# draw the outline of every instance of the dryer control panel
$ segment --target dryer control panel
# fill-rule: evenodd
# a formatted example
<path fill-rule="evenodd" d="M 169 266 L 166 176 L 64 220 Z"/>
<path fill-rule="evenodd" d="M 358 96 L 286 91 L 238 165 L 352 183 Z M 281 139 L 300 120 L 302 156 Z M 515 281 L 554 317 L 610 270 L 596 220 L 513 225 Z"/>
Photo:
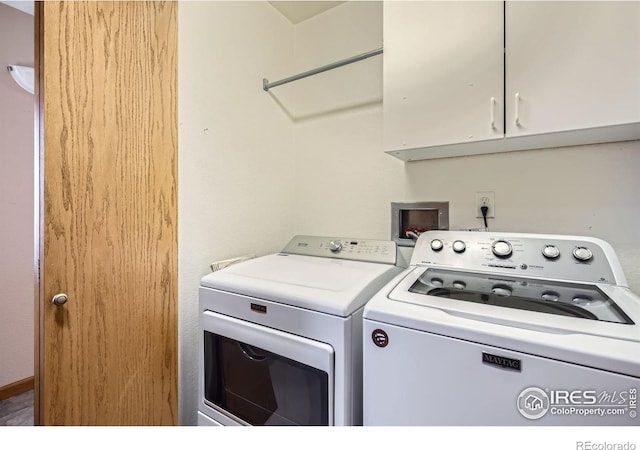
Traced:
<path fill-rule="evenodd" d="M 298 235 L 293 238 L 282 251 L 282 253 L 322 257 L 389 264 L 396 264 L 397 260 L 397 244 L 393 241 L 338 237 L 331 237 Z"/>
<path fill-rule="evenodd" d="M 426 265 L 436 267 L 446 267 L 469 271 L 478 271 L 553 279 L 619 285 L 627 285 L 622 269 L 613 249 L 607 242 L 596 238 L 577 236 L 457 231 L 436 231 L 427 231 L 420 236 L 412 257 L 411 265 Z"/>

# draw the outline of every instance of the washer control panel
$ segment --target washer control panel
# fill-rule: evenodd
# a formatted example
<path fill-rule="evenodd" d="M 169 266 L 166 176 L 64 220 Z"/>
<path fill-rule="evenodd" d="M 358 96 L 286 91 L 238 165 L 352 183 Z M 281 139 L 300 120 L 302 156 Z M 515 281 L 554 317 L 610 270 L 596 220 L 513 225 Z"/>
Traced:
<path fill-rule="evenodd" d="M 390 264 L 396 264 L 397 258 L 397 244 L 392 241 L 337 237 L 308 236 L 298 235 L 293 238 L 282 251 L 282 253 L 303 255 L 370 262 Z"/>
<path fill-rule="evenodd" d="M 418 240 L 411 261 L 411 265 L 426 265 L 476 271 L 482 271 L 576 281 L 611 284 L 620 284 L 618 278 L 624 278 L 613 250 L 609 244 L 597 238 L 574 236 L 481 232 L 433 230 L 423 233 Z"/>

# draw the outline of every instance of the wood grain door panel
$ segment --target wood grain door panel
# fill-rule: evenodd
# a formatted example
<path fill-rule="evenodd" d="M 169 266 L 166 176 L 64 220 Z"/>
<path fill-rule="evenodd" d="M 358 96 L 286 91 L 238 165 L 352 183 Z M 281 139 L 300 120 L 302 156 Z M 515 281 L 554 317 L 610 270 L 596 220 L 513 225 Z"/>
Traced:
<path fill-rule="evenodd" d="M 42 92 L 41 131 L 43 138 L 42 272 L 40 308 L 39 405 L 42 425 L 176 425 L 177 413 L 177 2 L 143 1 L 121 2 L 67 2 L 47 1 L 42 4 L 41 48 Z M 70 298 L 63 306 L 52 305 L 51 298 L 62 291 Z"/>

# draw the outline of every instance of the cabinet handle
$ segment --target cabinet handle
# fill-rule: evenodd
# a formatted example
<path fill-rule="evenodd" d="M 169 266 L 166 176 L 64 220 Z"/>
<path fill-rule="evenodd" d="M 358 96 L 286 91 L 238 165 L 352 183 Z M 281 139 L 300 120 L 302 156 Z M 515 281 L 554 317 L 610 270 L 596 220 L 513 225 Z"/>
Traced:
<path fill-rule="evenodd" d="M 496 130 L 495 119 L 495 106 L 496 102 L 495 97 L 491 97 L 490 102 L 490 112 L 491 126 L 492 130 Z"/>
<path fill-rule="evenodd" d="M 521 126 L 519 115 L 519 111 L 520 95 L 521 94 L 517 93 L 515 95 L 515 125 L 519 127 Z"/>

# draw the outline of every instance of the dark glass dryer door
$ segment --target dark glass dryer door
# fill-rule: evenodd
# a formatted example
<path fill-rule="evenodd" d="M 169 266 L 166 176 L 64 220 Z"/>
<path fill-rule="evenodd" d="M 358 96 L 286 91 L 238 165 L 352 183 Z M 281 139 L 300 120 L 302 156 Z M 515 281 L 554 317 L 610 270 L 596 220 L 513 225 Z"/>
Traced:
<path fill-rule="evenodd" d="M 333 425 L 333 375 L 334 351 L 329 345 L 215 313 L 207 311 L 203 314 L 204 402 L 218 411 L 249 425 Z"/>

